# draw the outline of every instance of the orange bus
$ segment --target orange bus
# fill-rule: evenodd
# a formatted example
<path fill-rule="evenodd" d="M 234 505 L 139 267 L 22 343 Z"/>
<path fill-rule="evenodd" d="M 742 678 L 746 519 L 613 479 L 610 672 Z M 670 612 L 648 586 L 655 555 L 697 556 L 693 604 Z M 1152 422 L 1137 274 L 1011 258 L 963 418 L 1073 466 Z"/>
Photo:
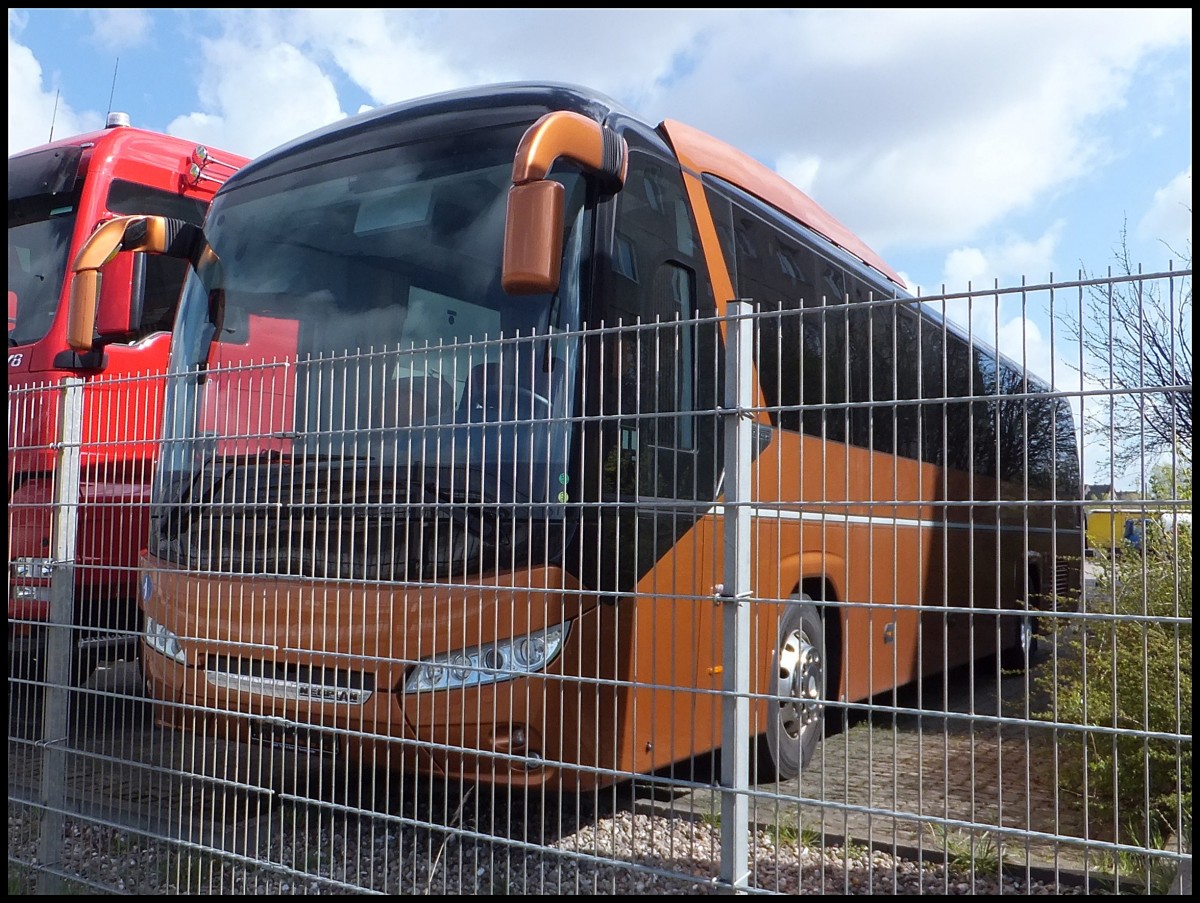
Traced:
<path fill-rule="evenodd" d="M 186 252 L 193 266 L 175 325 L 149 544 L 141 563 L 147 675 L 162 723 L 475 781 L 566 789 L 605 786 L 721 749 L 723 544 L 728 304 L 750 302 L 756 402 L 734 416 L 750 417 L 750 729 L 769 774 L 795 777 L 810 760 L 829 714 L 970 660 L 1017 668 L 1029 663 L 1038 605 L 1078 586 L 1082 544 L 1075 437 L 1070 410 L 1048 385 L 965 335 L 905 291 L 897 274 L 847 229 L 767 166 L 678 121 L 650 125 L 605 96 L 569 85 L 519 83 L 443 94 L 370 111 L 292 141 L 245 166 L 219 189 L 202 230 L 156 217 L 129 217 L 123 239 L 97 235 L 92 260 L 120 250 Z M 92 334 L 86 290 L 73 305 L 72 342 L 83 353 Z"/>

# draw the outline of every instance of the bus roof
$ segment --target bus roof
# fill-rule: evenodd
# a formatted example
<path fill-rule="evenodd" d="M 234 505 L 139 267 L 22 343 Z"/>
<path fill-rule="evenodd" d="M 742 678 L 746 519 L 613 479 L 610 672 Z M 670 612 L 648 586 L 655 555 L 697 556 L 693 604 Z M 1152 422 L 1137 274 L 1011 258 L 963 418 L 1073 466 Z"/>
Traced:
<path fill-rule="evenodd" d="M 300 136 L 265 153 L 232 177 L 234 185 L 255 177 L 278 158 L 308 151 L 387 121 L 402 120 L 416 114 L 463 113 L 517 106 L 573 110 L 602 123 L 614 115 L 625 117 L 650 129 L 654 127 L 612 98 L 591 89 L 570 83 L 516 81 L 449 91 L 383 106 L 330 124 Z M 657 130 L 670 141 L 683 167 L 725 179 L 796 219 L 902 288 L 908 290 L 901 276 L 849 229 L 798 188 L 759 161 L 697 128 L 669 119 L 663 121 Z"/>
<path fill-rule="evenodd" d="M 696 172 L 714 175 L 740 187 L 795 218 L 827 239 L 838 247 L 858 258 L 903 288 L 908 288 L 899 274 L 849 229 L 803 192 L 770 168 L 726 143 L 696 128 L 674 120 L 664 120 L 660 128 L 668 137 L 682 164 Z"/>

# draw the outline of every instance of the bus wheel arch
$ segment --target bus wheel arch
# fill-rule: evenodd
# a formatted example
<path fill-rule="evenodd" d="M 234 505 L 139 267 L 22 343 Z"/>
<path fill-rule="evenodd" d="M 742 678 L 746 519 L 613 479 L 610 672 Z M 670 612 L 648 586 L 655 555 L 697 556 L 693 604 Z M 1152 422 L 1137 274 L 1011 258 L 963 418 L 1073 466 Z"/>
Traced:
<path fill-rule="evenodd" d="M 834 604 L 839 597 L 834 585 L 827 577 L 811 577 L 803 580 L 801 586 L 795 591 L 796 595 L 805 594 L 820 604 L 815 605 L 822 620 L 825 641 L 826 673 L 826 700 L 843 700 L 845 689 L 843 681 L 846 676 L 842 674 L 844 622 L 844 609 Z"/>

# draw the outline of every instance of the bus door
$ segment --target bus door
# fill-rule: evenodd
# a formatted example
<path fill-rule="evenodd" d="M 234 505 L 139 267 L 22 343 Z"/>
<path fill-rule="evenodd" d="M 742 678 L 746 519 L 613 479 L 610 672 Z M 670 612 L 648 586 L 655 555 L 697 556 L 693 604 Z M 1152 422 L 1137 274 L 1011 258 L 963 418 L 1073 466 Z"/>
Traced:
<path fill-rule="evenodd" d="M 610 270 L 600 275 L 603 321 L 623 326 L 605 336 L 599 406 L 604 413 L 620 415 L 606 421 L 600 450 L 601 544 L 605 551 L 596 568 L 597 583 L 617 594 L 608 626 L 614 634 L 602 648 L 616 649 L 615 676 L 618 686 L 614 709 L 618 719 L 619 767 L 656 768 L 690 755 L 708 733 L 716 744 L 715 696 L 696 694 L 720 686 L 719 611 L 712 605 L 721 523 L 710 514 L 718 483 L 720 427 L 716 412 L 721 382 L 720 338 L 714 318 L 698 323 L 697 316 L 715 317 L 715 304 L 678 165 L 639 146 L 635 135 L 627 135 L 631 150 L 627 183 L 617 197 Z M 658 686 L 632 706 L 635 685 Z"/>

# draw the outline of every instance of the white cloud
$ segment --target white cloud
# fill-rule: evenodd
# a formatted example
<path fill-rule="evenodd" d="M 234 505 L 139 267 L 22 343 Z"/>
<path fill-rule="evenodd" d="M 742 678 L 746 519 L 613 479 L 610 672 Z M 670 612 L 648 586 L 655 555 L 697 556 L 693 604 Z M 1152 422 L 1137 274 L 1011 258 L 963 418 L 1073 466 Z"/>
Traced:
<path fill-rule="evenodd" d="M 42 66 L 27 47 L 21 45 L 14 37 L 14 31 L 18 34 L 23 29 L 25 18 L 18 11 L 10 9 L 8 16 L 8 77 L 9 81 L 8 130 L 8 155 L 45 143 L 53 137 L 62 137 L 98 128 L 103 125 L 103 118 L 95 112 L 77 113 L 53 87 L 44 84 Z"/>
<path fill-rule="evenodd" d="M 990 282 L 992 277 L 997 275 L 991 265 L 985 252 L 978 248 L 960 248 L 953 251 L 947 256 L 943 277 L 943 285 L 949 290 L 964 290 L 969 286 L 976 286 Z"/>
<path fill-rule="evenodd" d="M 1053 353 L 1038 324 L 1028 316 L 1016 316 L 1001 324 L 995 345 L 1000 352 L 1030 372 L 1049 380 L 1052 374 L 1059 377 L 1058 369 L 1052 366 Z"/>
<path fill-rule="evenodd" d="M 429 40 L 427 23 L 441 18 L 382 9 L 362 10 L 351 18 L 330 9 L 301 11 L 288 21 L 289 35 L 303 47 L 313 48 L 379 105 L 462 87 L 472 81 L 495 81 L 497 76 L 485 68 L 488 55 L 480 54 L 467 67 L 451 59 L 451 49 L 457 45 L 453 40 Z"/>
<path fill-rule="evenodd" d="M 138 8 L 104 8 L 87 10 L 87 14 L 92 24 L 97 42 L 104 47 L 116 51 L 139 45 L 148 39 L 152 28 L 152 20 L 148 9 Z"/>
<path fill-rule="evenodd" d="M 169 124 L 167 131 L 253 157 L 291 139 L 344 117 L 332 81 L 313 60 L 288 43 L 249 45 L 239 41 L 221 39 L 202 43 L 210 81 L 204 96 L 212 98 L 212 109 L 178 117 Z"/>
<path fill-rule="evenodd" d="M 976 288 L 997 282 L 1010 284 L 1014 280 L 1026 275 L 1036 281 L 1049 281 L 1052 275 L 1058 278 L 1075 274 L 1051 274 L 1054 255 L 1066 226 L 1062 221 L 1054 222 L 1041 236 L 1031 240 L 1015 236 L 1007 237 L 1004 241 L 981 247 L 964 247 L 953 250 L 947 256 L 944 266 L 942 282 L 947 291 L 965 291 L 969 285 Z"/>
<path fill-rule="evenodd" d="M 785 154 L 778 161 L 775 168 L 778 173 L 794 185 L 811 196 L 812 186 L 816 180 L 821 164 L 820 158 L 813 155 L 802 156 L 791 154 Z"/>
<path fill-rule="evenodd" d="M 1180 173 L 1166 185 L 1156 191 L 1151 205 L 1137 225 L 1137 234 L 1144 239 L 1161 242 L 1168 253 L 1175 255 L 1186 255 L 1186 262 L 1189 266 L 1191 261 L 1192 213 L 1192 196 L 1191 165 L 1186 170 Z"/>
<path fill-rule="evenodd" d="M 510 80 L 543 79 L 581 83 L 602 91 L 627 96 L 648 116 L 654 116 L 648 98 L 680 72 L 687 70 L 689 53 L 703 51 L 703 29 L 712 22 L 735 21 L 743 13 L 727 10 L 691 10 L 685 18 L 672 9 L 623 10 L 617 23 L 611 9 L 473 8 L 381 11 L 369 32 L 353 23 L 339 22 L 322 11 L 299 17 L 302 21 L 321 21 L 322 34 L 314 34 L 314 43 L 341 44 L 344 33 L 353 35 L 359 47 L 368 49 L 353 67 L 340 55 L 339 62 L 353 78 L 383 104 L 450 87 Z M 386 74 L 401 67 L 408 78 L 389 83 Z"/>
<path fill-rule="evenodd" d="M 690 73 L 671 82 L 671 114 L 739 145 L 781 169 L 802 158 L 814 176 L 809 192 L 878 249 L 901 244 L 918 248 L 964 237 L 1077 178 L 1108 151 L 1093 130 L 1094 119 L 1121 103 L 1134 65 L 1150 50 L 1187 40 L 1186 11 L 1108 13 L 1082 18 L 1073 10 L 1014 14 L 1010 11 L 755 11 L 722 22 L 706 53 L 696 53 Z"/>

